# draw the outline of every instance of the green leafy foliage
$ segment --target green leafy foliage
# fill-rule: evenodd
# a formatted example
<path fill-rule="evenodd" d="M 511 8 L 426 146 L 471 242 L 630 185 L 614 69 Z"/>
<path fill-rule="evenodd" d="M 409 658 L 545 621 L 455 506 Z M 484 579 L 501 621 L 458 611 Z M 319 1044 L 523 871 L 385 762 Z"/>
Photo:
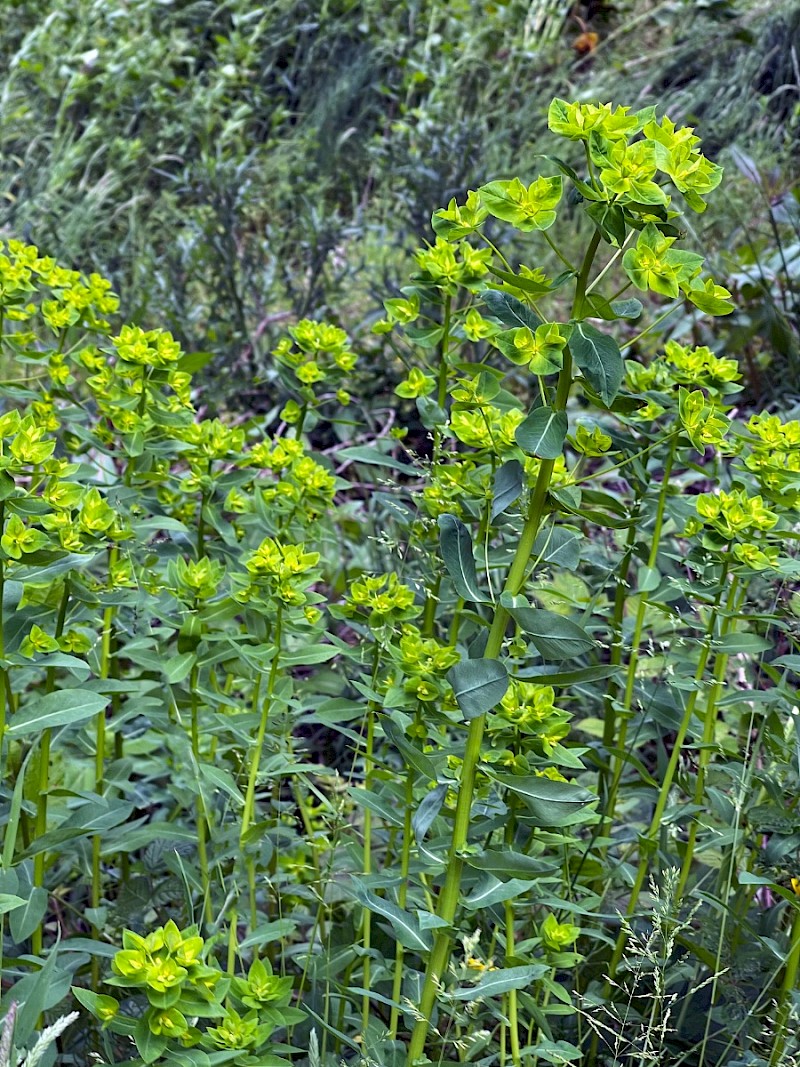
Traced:
<path fill-rule="evenodd" d="M 298 314 L 274 347 L 270 371 L 282 397 L 266 414 L 228 420 L 202 415 L 192 359 L 165 329 L 110 325 L 119 303 L 103 278 L 66 269 L 25 242 L 5 241 L 0 259 L 0 342 L 19 373 L 4 386 L 0 431 L 0 727 L 4 1005 L 15 1003 L 14 1051 L 31 1056 L 70 996 L 86 1014 L 68 1055 L 117 1063 L 332 1067 L 352 1051 L 371 1063 L 611 1061 L 603 1034 L 662 1041 L 664 1058 L 681 1055 L 666 1026 L 673 1010 L 710 1019 L 699 1058 L 721 1065 L 741 1062 L 758 1044 L 776 1064 L 796 1051 L 791 1022 L 797 975 L 794 707 L 799 423 L 736 408 L 740 368 L 705 345 L 666 342 L 650 360 L 628 359 L 658 321 L 625 294 L 630 286 L 724 315 L 730 303 L 676 230 L 673 203 L 700 211 L 722 176 L 692 133 L 644 111 L 556 100 L 549 114 L 553 134 L 586 152 L 581 168 L 544 161 L 541 174 L 489 183 L 435 212 L 435 241 L 416 252 L 412 275 L 374 330 L 408 367 L 397 394 L 415 426 L 371 427 L 360 398 L 359 349 L 341 325 Z M 575 213 L 588 235 L 576 264 L 555 277 L 508 261 L 513 245 L 536 263 L 544 246 L 569 264 Z M 724 1049 L 715 1040 L 743 987 L 752 992 L 745 1019 Z M 590 1009 L 615 1025 L 585 1025 Z"/>

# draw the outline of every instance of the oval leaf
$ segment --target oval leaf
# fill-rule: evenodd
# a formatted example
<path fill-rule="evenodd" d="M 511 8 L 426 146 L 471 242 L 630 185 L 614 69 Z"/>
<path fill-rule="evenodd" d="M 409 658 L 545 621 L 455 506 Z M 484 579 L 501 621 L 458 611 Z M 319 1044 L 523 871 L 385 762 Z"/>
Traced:
<path fill-rule="evenodd" d="M 518 499 L 522 491 L 523 483 L 523 469 L 518 460 L 509 460 L 500 466 L 496 474 L 493 491 L 493 499 L 491 509 L 491 520 L 493 521 Z"/>
<path fill-rule="evenodd" d="M 497 319 L 508 328 L 529 327 L 534 332 L 541 323 L 541 319 L 519 300 L 507 293 L 496 290 L 488 289 L 482 295 L 482 300 L 488 309 L 491 316 Z"/>
<path fill-rule="evenodd" d="M 479 588 L 470 534 L 466 526 L 453 514 L 444 514 L 439 517 L 440 539 L 440 547 L 446 568 L 460 597 L 467 601 L 478 603 L 486 602 L 486 598 Z"/>
<path fill-rule="evenodd" d="M 405 948 L 418 951 L 430 951 L 432 944 L 431 933 L 422 930 L 416 918 L 390 901 L 379 897 L 359 884 L 355 884 L 355 894 L 360 903 L 370 911 L 388 919 L 391 924 L 393 932 L 398 942 Z"/>
<path fill-rule="evenodd" d="M 40 732 L 45 729 L 76 724 L 84 721 L 103 711 L 109 703 L 110 698 L 91 691 L 76 689 L 70 689 L 45 694 L 28 705 L 21 708 L 15 713 L 9 733 L 14 736 Z"/>
<path fill-rule="evenodd" d="M 575 361 L 590 384 L 608 405 L 612 402 L 622 382 L 624 371 L 622 355 L 616 341 L 608 335 L 601 332 L 585 322 L 576 323 L 570 338 L 569 347 Z"/>
<path fill-rule="evenodd" d="M 548 610 L 531 608 L 522 597 L 510 597 L 505 594 L 501 598 L 501 602 L 521 628 L 529 637 L 543 659 L 559 661 L 586 653 L 595 647 L 595 642 L 583 628 L 569 619 Z"/>
<path fill-rule="evenodd" d="M 459 663 L 448 672 L 447 677 L 454 691 L 458 705 L 467 720 L 475 718 L 489 711 L 497 705 L 505 694 L 509 684 L 509 680 L 505 666 L 501 661 L 494 659 L 469 659 Z"/>
<path fill-rule="evenodd" d="M 543 459 L 556 459 L 561 455 L 568 428 L 568 420 L 565 411 L 557 411 L 545 405 L 534 410 L 517 428 L 515 435 L 516 441 L 524 451 Z"/>
<path fill-rule="evenodd" d="M 583 818 L 585 807 L 598 799 L 596 795 L 583 788 L 568 782 L 556 781 L 546 777 L 534 775 L 521 776 L 499 773 L 487 770 L 486 773 L 498 784 L 512 792 L 524 802 L 534 824 L 539 827 L 562 827 L 573 824 Z"/>
<path fill-rule="evenodd" d="M 549 530 L 540 532 L 534 543 L 533 556 L 537 559 L 540 555 L 543 562 L 556 564 L 569 570 L 575 570 L 580 562 L 583 534 L 577 528 L 568 526 L 555 526 Z"/>
<path fill-rule="evenodd" d="M 533 964 L 529 965 L 495 970 L 486 972 L 480 982 L 473 986 L 458 989 L 450 995 L 455 999 L 462 1000 L 470 1000 L 499 995 L 512 989 L 528 987 L 532 982 L 546 974 L 549 968 L 546 964 Z"/>

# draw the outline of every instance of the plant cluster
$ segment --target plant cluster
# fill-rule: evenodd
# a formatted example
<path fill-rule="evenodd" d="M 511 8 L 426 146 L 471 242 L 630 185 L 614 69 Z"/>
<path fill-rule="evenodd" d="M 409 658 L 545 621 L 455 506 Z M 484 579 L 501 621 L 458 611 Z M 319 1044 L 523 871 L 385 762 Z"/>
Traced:
<path fill-rule="evenodd" d="M 417 253 L 410 283 L 387 301 L 374 341 L 406 365 L 398 403 L 423 434 L 397 425 L 376 436 L 362 420 L 358 350 L 338 325 L 300 318 L 272 354 L 288 400 L 271 414 L 232 421 L 199 417 L 192 373 L 203 363 L 163 330 L 108 325 L 117 300 L 102 279 L 63 269 L 22 242 L 7 242 L 0 256 L 0 343 L 17 375 L 4 383 L 0 430 L 0 818 L 0 921 L 10 1057 L 54 1063 L 54 1034 L 68 1063 L 334 1067 L 342 1058 L 389 1065 L 671 1062 L 780 1064 L 796 1053 L 794 1018 L 800 945 L 796 738 L 798 425 L 774 415 L 738 413 L 739 366 L 709 346 L 671 341 L 649 362 L 626 358 L 672 314 L 727 315 L 734 306 L 698 253 L 684 249 L 688 210 L 699 214 L 723 177 L 692 131 L 645 109 L 553 100 L 547 121 L 574 159 L 543 158 L 540 174 L 493 180 L 433 213 L 434 239 Z M 45 1026 L 71 994 L 95 1021 L 79 1031 Z M 544 270 L 542 248 L 560 263 L 558 275 Z M 659 308 L 648 323 L 640 293 Z"/>

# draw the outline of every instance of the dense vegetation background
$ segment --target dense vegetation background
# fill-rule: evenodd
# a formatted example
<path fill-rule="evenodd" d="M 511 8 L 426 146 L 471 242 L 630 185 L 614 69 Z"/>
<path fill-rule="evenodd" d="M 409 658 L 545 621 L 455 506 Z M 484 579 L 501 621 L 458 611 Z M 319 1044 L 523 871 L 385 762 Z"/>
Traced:
<path fill-rule="evenodd" d="M 172 329 L 187 349 L 213 352 L 210 370 L 228 397 L 246 395 L 286 323 L 308 315 L 332 318 L 363 339 L 386 296 L 406 277 L 409 253 L 428 237 L 431 209 L 494 177 L 529 172 L 548 144 L 545 110 L 551 98 L 624 99 L 636 108 L 656 101 L 677 121 L 702 128 L 708 153 L 727 165 L 727 195 L 701 220 L 699 237 L 716 251 L 715 270 L 746 289 L 745 306 L 722 341 L 752 361 L 752 385 L 757 391 L 769 387 L 756 359 L 766 340 L 795 371 L 797 320 L 786 293 L 788 261 L 783 245 L 796 240 L 796 202 L 791 195 L 798 138 L 797 4 L 781 3 L 680 2 L 571 4 L 533 0 L 392 3 L 213 0 L 47 3 L 16 0 L 0 12 L 3 69 L 0 141 L 1 226 L 68 262 L 111 278 L 131 320 Z"/>
<path fill-rule="evenodd" d="M 422 1064 L 774 1067 L 796 1064 L 800 938 L 800 764 L 798 760 L 800 453 L 800 4 L 727 0 L 560 3 L 556 0 L 12 0 L 0 6 L 0 872 L 0 1067 L 153 1063 L 184 1067 L 415 1067 Z M 643 152 L 649 178 L 603 213 L 620 139 L 602 107 L 595 141 L 569 126 L 566 100 L 631 108 L 623 151 Z M 703 136 L 700 179 L 708 210 L 681 199 L 678 143 L 648 108 Z M 548 179 L 509 210 L 507 180 L 543 172 Z"/>

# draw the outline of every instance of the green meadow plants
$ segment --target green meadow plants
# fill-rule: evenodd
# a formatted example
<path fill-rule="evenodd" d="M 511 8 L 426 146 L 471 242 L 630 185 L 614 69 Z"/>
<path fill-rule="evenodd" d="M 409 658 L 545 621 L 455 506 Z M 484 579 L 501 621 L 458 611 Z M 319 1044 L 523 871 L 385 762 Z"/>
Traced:
<path fill-rule="evenodd" d="M 0 906 L 8 1061 L 260 1067 L 453 1064 L 786 1063 L 794 1056 L 800 888 L 796 714 L 800 425 L 767 412 L 741 412 L 738 363 L 675 337 L 644 358 L 652 334 L 675 315 L 726 316 L 734 304 L 685 242 L 688 212 L 702 212 L 723 178 L 694 133 L 654 111 L 554 99 L 547 118 L 562 151 L 541 159 L 539 174 L 496 179 L 438 209 L 407 285 L 387 299 L 375 339 L 404 370 L 395 401 L 401 419 L 378 433 L 360 416 L 366 381 L 357 349 L 340 325 L 299 318 L 272 352 L 282 400 L 266 417 L 202 419 L 192 378 L 207 356 L 185 352 L 167 331 L 111 323 L 119 304 L 104 280 L 64 269 L 23 242 L 7 242 L 0 256 L 0 343 L 15 376 L 4 382 L 0 432 L 0 706 L 3 837 Z M 76 1003 L 85 1025 L 64 1028 Z"/>

